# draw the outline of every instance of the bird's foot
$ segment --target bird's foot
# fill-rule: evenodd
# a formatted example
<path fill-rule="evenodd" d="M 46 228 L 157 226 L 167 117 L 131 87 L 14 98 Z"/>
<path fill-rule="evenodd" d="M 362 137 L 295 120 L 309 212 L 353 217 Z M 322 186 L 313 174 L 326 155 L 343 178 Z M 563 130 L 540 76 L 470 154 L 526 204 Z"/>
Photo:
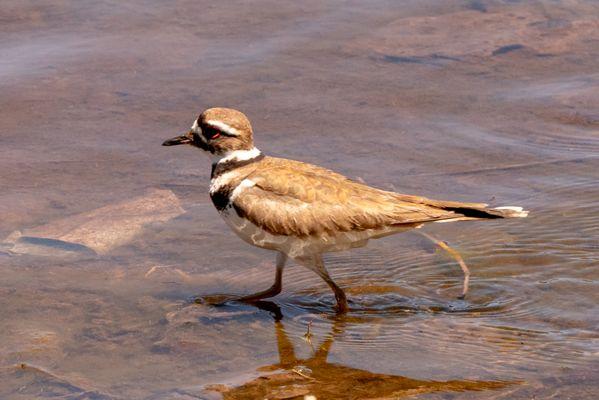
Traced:
<path fill-rule="evenodd" d="M 254 303 L 263 299 L 269 298 L 273 297 L 277 295 L 281 292 L 281 286 L 276 284 L 263 291 L 258 292 L 253 294 L 242 296 L 236 299 L 236 301 L 244 302 L 249 303 Z"/>
<path fill-rule="evenodd" d="M 281 289 L 278 285 L 274 285 L 267 290 L 244 296 L 227 294 L 219 294 L 200 296 L 193 300 L 197 304 L 220 305 L 233 301 L 253 304 L 266 298 L 273 297 L 280 293 Z"/>
<path fill-rule="evenodd" d="M 208 295 L 199 296 L 194 299 L 194 303 L 198 304 L 209 305 L 220 306 L 232 301 L 236 301 L 240 299 L 240 296 L 236 295 L 226 294 L 214 294 Z"/>

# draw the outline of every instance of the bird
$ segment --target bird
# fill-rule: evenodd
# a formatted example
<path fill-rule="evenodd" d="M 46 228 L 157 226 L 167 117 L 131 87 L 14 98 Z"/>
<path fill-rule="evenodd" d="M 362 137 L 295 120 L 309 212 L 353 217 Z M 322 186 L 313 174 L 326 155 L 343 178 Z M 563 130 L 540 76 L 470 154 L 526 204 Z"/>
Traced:
<path fill-rule="evenodd" d="M 314 272 L 327 283 L 335 295 L 337 313 L 350 311 L 345 291 L 332 279 L 323 262 L 323 254 L 365 246 L 371 240 L 418 228 L 430 223 L 524 217 L 529 214 L 522 207 L 510 206 L 490 208 L 486 203 L 470 203 L 430 199 L 422 196 L 397 193 L 372 187 L 320 166 L 284 158 L 267 156 L 254 145 L 253 130 L 248 117 L 240 111 L 231 108 L 216 107 L 205 110 L 195 119 L 188 133 L 164 141 L 162 146 L 187 145 L 199 149 L 209 155 L 212 161 L 209 191 L 211 201 L 228 226 L 244 241 L 252 245 L 277 252 L 275 281 L 268 289 L 235 299 L 246 302 L 255 302 L 281 293 L 283 272 L 286 262 L 290 259 Z M 466 294 L 469 272 L 458 253 L 453 251 L 466 276 L 463 294 Z M 445 243 L 425 234 L 429 238 L 448 251 L 452 250 Z"/>

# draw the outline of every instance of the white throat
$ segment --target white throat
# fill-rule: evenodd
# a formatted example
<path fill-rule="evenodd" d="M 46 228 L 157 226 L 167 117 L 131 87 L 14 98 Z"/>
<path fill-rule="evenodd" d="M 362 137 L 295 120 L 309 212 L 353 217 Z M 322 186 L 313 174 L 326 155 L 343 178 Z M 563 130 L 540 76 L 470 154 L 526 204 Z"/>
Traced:
<path fill-rule="evenodd" d="M 261 155 L 261 151 L 255 147 L 250 148 L 252 149 L 246 150 L 236 150 L 228 152 L 224 154 L 218 155 L 212 155 L 212 160 L 214 164 L 225 163 L 231 161 L 243 161 L 252 159 L 257 157 Z"/>

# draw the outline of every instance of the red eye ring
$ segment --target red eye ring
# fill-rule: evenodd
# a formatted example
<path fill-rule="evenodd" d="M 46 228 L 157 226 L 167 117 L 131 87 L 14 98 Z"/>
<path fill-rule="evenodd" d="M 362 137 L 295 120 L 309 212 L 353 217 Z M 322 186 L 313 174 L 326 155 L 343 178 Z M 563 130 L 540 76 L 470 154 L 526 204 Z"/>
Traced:
<path fill-rule="evenodd" d="M 218 133 L 214 133 L 216 134 L 212 135 L 210 139 L 212 139 L 210 140 L 218 138 L 222 135 L 221 134 L 217 132 Z"/>

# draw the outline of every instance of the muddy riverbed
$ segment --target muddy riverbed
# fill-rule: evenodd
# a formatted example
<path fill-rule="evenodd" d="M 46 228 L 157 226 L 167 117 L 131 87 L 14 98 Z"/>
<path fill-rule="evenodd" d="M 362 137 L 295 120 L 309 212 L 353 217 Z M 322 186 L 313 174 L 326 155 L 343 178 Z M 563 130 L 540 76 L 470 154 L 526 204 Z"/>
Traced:
<path fill-rule="evenodd" d="M 49 1 L 3 0 L 0 12 L 0 399 L 300 399 L 312 395 L 319 399 L 464 399 L 595 398 L 599 395 L 599 66 L 599 6 L 594 1 L 433 1 L 265 2 Z M 201 109 L 226 105 L 244 111 L 253 122 L 257 146 L 269 154 L 316 163 L 382 188 L 437 198 L 522 206 L 532 211 L 528 219 L 436 224 L 425 229 L 459 250 L 472 270 L 470 295 L 458 301 L 462 276 L 454 261 L 412 232 L 374 241 L 366 248 L 326 256 L 330 272 L 351 297 L 351 313 L 336 317 L 332 293 L 316 275 L 294 264 L 285 269 L 283 294 L 257 306 L 231 303 L 218 307 L 192 303 L 197 294 L 247 293 L 268 287 L 274 276 L 274 254 L 244 244 L 227 229 L 208 199 L 209 159 L 193 149 L 160 147 L 162 141 L 187 130 Z"/>

